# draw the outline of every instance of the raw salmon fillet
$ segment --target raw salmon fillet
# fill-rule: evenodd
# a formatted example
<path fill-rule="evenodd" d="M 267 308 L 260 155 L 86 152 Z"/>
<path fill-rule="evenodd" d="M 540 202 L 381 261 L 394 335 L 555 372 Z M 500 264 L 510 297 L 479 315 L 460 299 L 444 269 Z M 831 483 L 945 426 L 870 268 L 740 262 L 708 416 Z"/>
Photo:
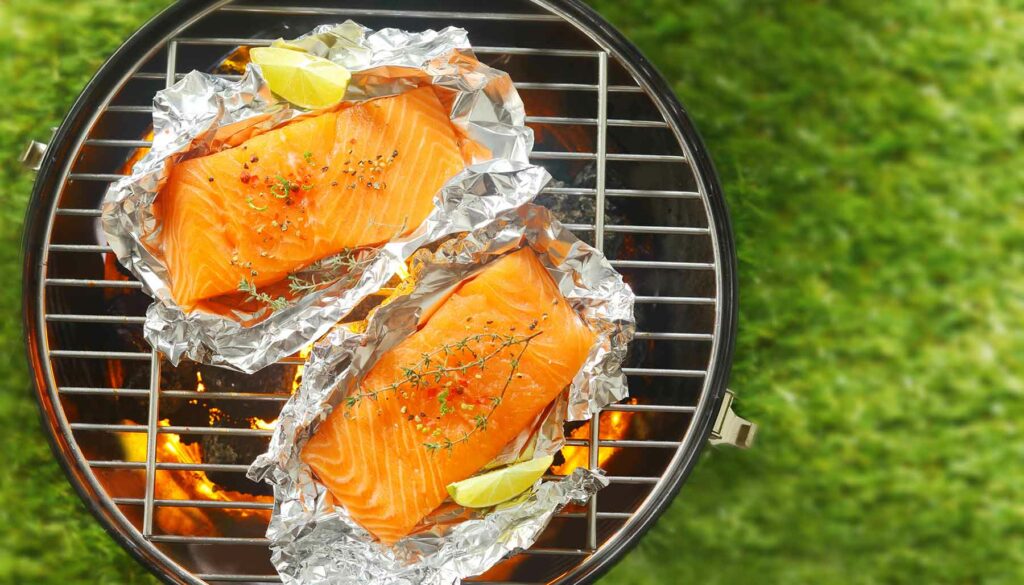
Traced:
<path fill-rule="evenodd" d="M 355 520 L 382 541 L 390 544 L 409 534 L 418 522 L 447 499 L 446 485 L 472 476 L 489 462 L 567 386 L 583 364 L 596 337 L 569 306 L 532 250 L 523 249 L 494 262 L 448 297 L 411 336 L 381 357 L 349 399 L 341 403 L 304 447 L 302 458 Z M 498 349 L 498 356 L 466 371 L 424 376 L 420 386 L 408 381 L 408 367 L 422 374 L 444 361 L 448 369 L 472 362 L 476 356 L 486 356 Z M 455 348 L 469 337 L 494 334 L 531 341 L 503 347 L 496 341 L 473 342 L 445 357 L 442 347 Z M 446 437 L 456 444 L 450 450 L 443 447 L 432 450 L 425 443 L 442 442 Z M 368 394 L 398 383 L 397 389 L 369 398 Z M 479 427 L 477 416 L 492 414 L 484 427 Z M 429 366 L 423 366 L 423 354 L 434 354 Z M 492 406 L 504 387 L 505 393 L 497 407 Z M 442 402 L 452 410 L 442 415 Z M 511 362 L 521 355 L 516 369 Z"/>
<path fill-rule="evenodd" d="M 239 146 L 177 164 L 155 204 L 162 227 L 162 242 L 172 282 L 172 295 L 180 307 L 191 308 L 203 299 L 236 292 L 243 277 L 258 287 L 271 283 L 308 264 L 348 248 L 377 245 L 416 228 L 431 210 L 434 196 L 446 181 L 465 167 L 460 139 L 432 88 L 427 86 L 392 97 L 377 99 L 305 119 L 253 137 Z"/>

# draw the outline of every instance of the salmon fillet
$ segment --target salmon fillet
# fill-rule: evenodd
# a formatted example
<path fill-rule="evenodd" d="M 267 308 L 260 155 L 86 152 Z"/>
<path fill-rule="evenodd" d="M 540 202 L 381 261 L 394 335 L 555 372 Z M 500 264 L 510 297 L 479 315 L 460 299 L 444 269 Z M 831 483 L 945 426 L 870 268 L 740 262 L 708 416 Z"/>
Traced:
<path fill-rule="evenodd" d="M 201 300 L 237 291 L 243 278 L 257 287 L 280 280 L 297 269 L 348 248 L 377 245 L 415 229 L 430 212 L 435 193 L 465 166 L 459 138 L 435 92 L 428 86 L 391 97 L 376 99 L 292 123 L 249 139 L 239 146 L 176 164 L 156 203 L 164 252 L 171 277 L 173 298 L 181 307 L 192 308 Z"/>
<path fill-rule="evenodd" d="M 302 458 L 352 517 L 384 543 L 393 543 L 410 533 L 418 522 L 447 499 L 446 485 L 472 476 L 489 462 L 567 386 L 583 364 L 596 337 L 562 297 L 555 284 L 532 250 L 522 249 L 495 262 L 448 297 L 411 336 L 382 356 L 357 389 L 329 416 L 303 449 Z M 461 372 L 459 367 L 483 358 L 483 368 L 474 365 Z M 521 341 L 507 345 L 491 336 Z M 409 376 L 410 371 L 421 375 L 419 386 Z M 449 371 L 434 376 L 442 362 Z M 424 354 L 433 357 L 424 367 Z M 444 446 L 446 439 L 454 443 L 450 449 Z"/>

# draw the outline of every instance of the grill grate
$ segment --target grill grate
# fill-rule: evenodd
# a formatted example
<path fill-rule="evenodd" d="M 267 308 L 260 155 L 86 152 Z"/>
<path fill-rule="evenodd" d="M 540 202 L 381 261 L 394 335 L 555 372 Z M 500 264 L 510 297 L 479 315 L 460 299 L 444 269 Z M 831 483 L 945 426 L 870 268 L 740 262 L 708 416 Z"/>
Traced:
<path fill-rule="evenodd" d="M 266 547 L 265 538 L 162 533 L 154 524 L 158 511 L 164 508 L 270 510 L 271 503 L 156 498 L 157 474 L 175 471 L 244 474 L 245 464 L 165 462 L 157 459 L 158 435 L 250 437 L 266 441 L 270 430 L 187 425 L 160 426 L 164 402 L 196 400 L 219 404 L 242 401 L 282 404 L 289 394 L 242 391 L 200 391 L 168 387 L 165 377 L 175 370 L 152 351 L 134 351 L 91 344 L 100 328 L 141 327 L 142 315 L 110 312 L 95 293 L 141 289 L 140 282 L 111 279 L 102 269 L 110 247 L 97 241 L 95 226 L 99 200 L 130 152 L 151 145 L 140 139 L 152 108 L 144 104 L 159 87 L 175 83 L 188 69 L 208 67 L 233 47 L 267 45 L 279 33 L 288 36 L 322 23 L 353 17 L 369 25 L 416 29 L 455 23 L 468 29 L 481 60 L 510 71 L 527 104 L 528 122 L 538 133 L 538 147 L 531 159 L 550 168 L 557 181 L 543 193 L 575 233 L 606 251 L 637 292 L 640 357 L 625 370 L 639 403 L 613 405 L 605 411 L 633 415 L 648 433 L 606 439 L 596 416 L 587 437 L 568 439 L 568 445 L 586 448 L 590 468 L 601 468 L 601 449 L 637 450 L 642 474 L 606 468 L 612 485 L 582 509 L 562 512 L 554 522 L 584 523 L 582 529 L 560 529 L 560 536 L 521 553 L 521 558 L 558 557 L 544 568 L 508 572 L 520 582 L 547 582 L 590 574 L 646 526 L 673 494 L 700 447 L 724 368 L 721 353 L 731 332 L 731 281 L 723 289 L 723 253 L 717 232 L 722 225 L 712 199 L 718 196 L 710 170 L 691 163 L 700 147 L 675 120 L 664 98 L 637 66 L 590 27 L 569 16 L 581 10 L 572 4 L 533 0 L 502 2 L 502 12 L 479 12 L 471 1 L 460 11 L 427 10 L 414 0 L 396 0 L 389 9 L 218 3 L 196 10 L 159 41 L 92 105 L 94 113 L 76 137 L 52 191 L 53 208 L 44 211 L 45 232 L 40 239 L 39 279 L 26 279 L 39 310 L 32 328 L 39 339 L 38 371 L 41 397 L 56 435 L 69 445 L 72 462 L 91 496 L 131 544 L 179 582 L 280 582 L 270 569 L 260 574 L 211 572 L 211 556 L 245 547 Z M 88 400 L 133 400 L 145 404 L 145 424 L 90 420 Z M 104 435 L 146 434 L 145 462 L 90 455 Z M 120 388 L 96 381 L 95 370 L 124 367 L 148 367 L 148 387 Z M 102 472 L 145 472 L 142 495 L 116 494 L 102 479 Z M 556 36 L 516 35 L 517 44 L 485 45 L 493 38 L 506 41 L 509 34 L 495 32 L 506 21 L 562 32 Z M 267 19 L 292 25 L 270 38 L 233 38 Z M 284 366 L 303 363 L 295 356 L 281 362 Z M 536 70 L 554 79 L 533 79 Z M 207 36 L 222 29 L 227 36 Z"/>

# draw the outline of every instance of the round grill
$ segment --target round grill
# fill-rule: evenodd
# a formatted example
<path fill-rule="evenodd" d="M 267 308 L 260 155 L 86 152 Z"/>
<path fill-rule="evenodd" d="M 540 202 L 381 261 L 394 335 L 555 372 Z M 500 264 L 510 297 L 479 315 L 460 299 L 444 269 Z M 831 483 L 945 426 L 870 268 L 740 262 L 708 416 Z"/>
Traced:
<path fill-rule="evenodd" d="M 247 481 L 243 474 L 251 457 L 261 451 L 270 433 L 262 422 L 274 418 L 297 375 L 298 355 L 251 377 L 193 365 L 169 366 L 140 339 L 147 298 L 118 268 L 96 227 L 102 195 L 137 149 L 146 147 L 152 95 L 191 69 L 211 70 L 238 46 L 256 46 L 350 17 L 371 28 L 393 27 L 416 30 L 454 25 L 467 29 L 480 59 L 512 74 L 538 138 L 533 160 L 547 167 L 556 180 L 540 197 L 582 238 L 603 249 L 637 293 L 638 331 L 627 368 L 633 401 L 608 408 L 597 423 L 573 429 L 566 456 L 607 473 L 612 483 L 584 507 L 568 509 L 556 517 L 537 544 L 473 581 L 511 583 L 576 583 L 588 581 L 609 567 L 650 526 L 678 490 L 707 439 L 725 392 L 733 343 L 736 309 L 733 240 L 721 191 L 710 160 L 692 124 L 663 79 L 632 45 L 589 9 L 574 0 L 446 1 L 442 11 L 434 2 L 415 0 L 370 1 L 242 0 L 235 2 L 180 2 L 151 21 L 121 47 L 89 84 L 47 148 L 28 213 L 25 241 L 25 317 L 28 349 L 45 427 L 72 483 L 112 536 L 169 583 L 278 582 L 262 535 L 271 502 L 265 488 Z"/>

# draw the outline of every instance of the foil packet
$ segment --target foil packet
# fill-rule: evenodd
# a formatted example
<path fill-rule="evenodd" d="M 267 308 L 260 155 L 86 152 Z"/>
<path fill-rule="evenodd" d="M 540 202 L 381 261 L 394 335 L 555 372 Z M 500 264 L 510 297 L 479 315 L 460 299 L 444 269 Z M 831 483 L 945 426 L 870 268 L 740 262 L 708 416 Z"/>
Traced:
<path fill-rule="evenodd" d="M 454 585 L 466 577 L 481 574 L 510 554 L 532 545 L 556 512 L 569 502 L 581 503 L 608 483 L 603 475 L 580 467 L 561 479 L 541 481 L 521 497 L 490 510 L 470 510 L 448 502 L 423 521 L 412 534 L 390 546 L 379 543 L 338 504 L 299 456 L 305 444 L 335 407 L 344 407 L 345 398 L 383 354 L 414 332 L 421 313 L 496 259 L 528 245 L 535 251 L 562 294 L 599 339 L 564 395 L 507 452 L 520 454 L 525 443 L 533 445 L 533 457 L 556 452 L 564 444 L 563 421 L 589 419 L 608 404 L 625 398 L 629 392 L 621 366 L 635 330 L 633 293 L 599 251 L 576 238 L 543 207 L 529 204 L 502 213 L 493 221 L 445 242 L 436 251 L 421 250 L 412 259 L 413 286 L 410 291 L 390 299 L 371 314 L 362 332 L 341 325 L 315 345 L 306 363 L 302 385 L 284 406 L 267 451 L 249 468 L 248 477 L 274 485 L 275 505 L 266 537 L 271 541 L 272 559 L 285 584 Z"/>
<path fill-rule="evenodd" d="M 126 177 L 112 184 L 104 197 L 100 227 L 119 261 L 142 282 L 143 288 L 155 300 L 147 311 L 144 334 L 149 343 L 175 365 L 183 358 L 252 373 L 300 350 L 319 338 L 363 301 L 404 269 L 404 262 L 413 251 L 456 233 L 487 224 L 499 214 L 531 200 L 550 178 L 544 170 L 527 164 L 534 136 L 525 123 L 524 106 L 507 74 L 476 61 L 465 30 L 451 27 L 438 31 L 409 32 L 392 29 L 372 31 L 351 21 L 340 24 L 320 26 L 304 37 L 279 43 L 304 49 L 347 66 L 353 73 L 344 101 L 357 101 L 397 94 L 428 84 L 444 96 L 454 127 L 490 151 L 491 159 L 476 162 L 448 181 L 435 198 L 435 206 L 428 218 L 409 235 L 390 241 L 344 275 L 312 265 L 302 270 L 319 285 L 316 290 L 293 299 L 286 308 L 263 307 L 253 312 L 232 311 L 224 314 L 182 309 L 172 298 L 168 271 L 160 244 L 160 227 L 152 207 L 176 162 L 226 149 L 245 137 L 266 131 L 295 118 L 318 114 L 298 109 L 272 94 L 257 65 L 250 64 L 238 82 L 194 71 L 168 89 L 158 92 L 153 103 L 153 145 Z"/>

